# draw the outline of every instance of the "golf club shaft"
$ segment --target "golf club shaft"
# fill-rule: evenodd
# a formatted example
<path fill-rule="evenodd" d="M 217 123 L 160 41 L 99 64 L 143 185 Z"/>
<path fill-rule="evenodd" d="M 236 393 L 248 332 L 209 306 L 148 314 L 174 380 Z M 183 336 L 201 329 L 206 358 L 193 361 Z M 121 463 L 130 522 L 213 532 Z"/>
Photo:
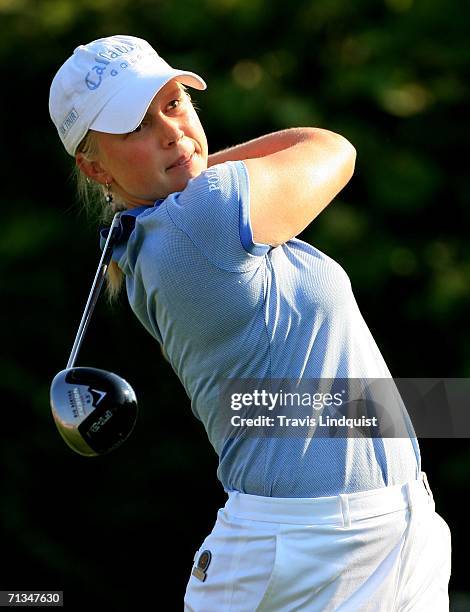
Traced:
<path fill-rule="evenodd" d="M 82 317 L 66 368 L 68 369 L 74 366 L 80 348 L 94 309 L 98 299 L 108 266 L 112 256 L 112 251 L 120 232 L 120 228 L 119 223 L 120 213 L 116 213 L 111 224 L 98 267 Z"/>

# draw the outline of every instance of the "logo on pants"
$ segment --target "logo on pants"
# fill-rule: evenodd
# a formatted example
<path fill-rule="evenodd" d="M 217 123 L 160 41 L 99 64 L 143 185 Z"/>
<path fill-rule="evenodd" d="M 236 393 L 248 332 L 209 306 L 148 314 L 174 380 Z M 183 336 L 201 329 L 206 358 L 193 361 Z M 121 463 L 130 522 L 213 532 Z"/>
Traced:
<path fill-rule="evenodd" d="M 210 564 L 212 556 L 211 552 L 209 550 L 205 550 L 200 553 L 197 564 L 193 569 L 192 573 L 195 577 L 203 582 L 205 581 L 207 574 L 207 569 Z"/>

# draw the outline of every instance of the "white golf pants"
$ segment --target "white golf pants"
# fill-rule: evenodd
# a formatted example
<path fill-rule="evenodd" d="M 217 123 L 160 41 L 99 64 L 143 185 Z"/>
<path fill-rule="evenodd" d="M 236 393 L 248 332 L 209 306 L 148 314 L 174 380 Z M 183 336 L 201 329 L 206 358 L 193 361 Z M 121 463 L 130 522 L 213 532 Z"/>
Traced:
<path fill-rule="evenodd" d="M 403 485 L 334 497 L 308 498 L 272 498 L 248 495 L 236 492 L 230 493 L 225 507 L 219 510 L 214 528 L 196 553 L 184 600 L 185 612 L 327 612 L 331 611 L 350 612 L 368 611 L 381 612 L 443 612 L 449 610 L 448 588 L 451 566 L 451 538 L 448 526 L 436 512 L 426 476 L 423 472 L 421 479 Z"/>

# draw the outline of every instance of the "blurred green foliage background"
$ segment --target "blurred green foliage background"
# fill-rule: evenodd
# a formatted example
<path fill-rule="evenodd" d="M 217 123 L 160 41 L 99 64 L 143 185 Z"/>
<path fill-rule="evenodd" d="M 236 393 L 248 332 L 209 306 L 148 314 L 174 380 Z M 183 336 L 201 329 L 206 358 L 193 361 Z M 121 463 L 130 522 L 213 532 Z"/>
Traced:
<path fill-rule="evenodd" d="M 140 418 L 131 439 L 114 454 L 95 460 L 74 456 L 58 435 L 49 412 L 48 395 L 51 378 L 65 366 L 99 256 L 97 228 L 79 211 L 71 178 L 72 161 L 63 150 L 48 115 L 48 89 L 55 72 L 77 45 L 109 34 L 133 34 L 147 39 L 172 65 L 199 72 L 209 83 L 207 92 L 193 92 L 212 152 L 274 130 L 301 125 L 319 126 L 339 132 L 351 140 L 358 151 L 356 173 L 350 184 L 302 236 L 342 264 L 349 274 L 359 306 L 393 374 L 398 377 L 466 377 L 470 376 L 469 286 L 470 275 L 467 164 L 469 159 L 468 76 L 470 69 L 469 4 L 451 0 L 298 0 L 295 4 L 276 0 L 79 0 L 0 0 L 2 215 L 0 265 L 2 282 L 1 377 L 3 412 L 0 447 L 1 491 L 0 524 L 2 548 L 1 589 L 63 589 L 67 609 L 83 609 L 91 600 L 109 610 L 141 609 L 146 601 L 155 606 L 170 597 L 166 610 L 179 610 L 194 553 L 212 526 L 225 494 L 216 478 L 217 459 L 175 375 L 160 355 L 158 347 L 133 316 L 123 299 L 112 309 L 101 299 L 78 363 L 116 371 L 132 383 L 140 400 Z M 455 562 L 451 584 L 453 610 L 467 609 L 463 592 L 470 590 L 466 560 L 468 541 L 463 497 L 469 493 L 470 445 L 467 440 L 421 440 L 423 463 L 435 495 L 437 509 L 452 527 Z"/>

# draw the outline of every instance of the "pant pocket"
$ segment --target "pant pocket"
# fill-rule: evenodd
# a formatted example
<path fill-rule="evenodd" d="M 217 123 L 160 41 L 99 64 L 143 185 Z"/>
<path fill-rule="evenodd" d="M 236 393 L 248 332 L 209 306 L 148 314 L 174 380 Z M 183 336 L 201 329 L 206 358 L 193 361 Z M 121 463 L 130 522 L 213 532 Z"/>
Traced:
<path fill-rule="evenodd" d="M 449 608 L 448 588 L 451 570 L 451 539 L 450 530 L 443 518 L 433 510 L 418 523 L 408 555 L 408 570 L 402 581 L 400 597 L 401 604 L 400 611 L 407 612 L 448 612 Z"/>
<path fill-rule="evenodd" d="M 233 518 L 220 513 L 213 531 L 204 541 L 195 556 L 195 564 L 188 582 L 184 600 L 186 612 L 254 612 L 267 591 L 272 577 L 276 556 L 276 539 L 277 525 Z"/>
<path fill-rule="evenodd" d="M 331 600 L 337 587 L 335 586 L 345 569 L 344 546 L 341 540 L 344 533 L 335 526 L 314 527 L 290 525 L 282 525 L 276 539 L 276 551 L 271 576 L 256 612 L 286 612 L 290 610 L 307 610 L 311 612 L 322 612 L 337 608 L 331 604 Z"/>
<path fill-rule="evenodd" d="M 441 558 L 441 562 L 440 579 L 442 583 L 442 586 L 448 589 L 448 585 L 451 573 L 452 547 L 452 538 L 450 528 L 444 519 L 437 513 L 435 513 L 435 520 L 437 524 L 436 531 L 437 529 L 437 546 L 439 547 Z"/>
<path fill-rule="evenodd" d="M 279 535 L 276 535 L 274 541 L 274 556 L 272 562 L 271 569 L 264 587 L 264 591 L 259 589 L 256 608 L 254 608 L 255 612 L 259 612 L 268 611 L 273 609 L 270 605 L 272 595 L 275 591 L 277 581 L 280 570 L 280 554 Z"/>

